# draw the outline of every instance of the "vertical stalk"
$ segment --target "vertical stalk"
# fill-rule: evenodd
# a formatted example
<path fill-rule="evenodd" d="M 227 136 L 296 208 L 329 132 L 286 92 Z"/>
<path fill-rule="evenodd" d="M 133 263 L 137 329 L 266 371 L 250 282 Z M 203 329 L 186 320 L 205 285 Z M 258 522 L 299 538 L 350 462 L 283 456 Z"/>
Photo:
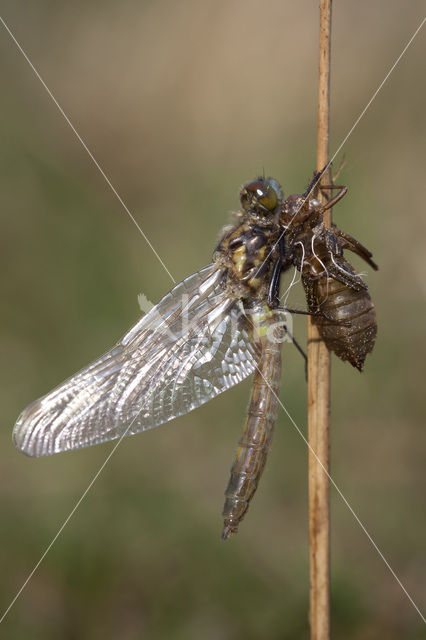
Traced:
<path fill-rule="evenodd" d="M 326 473 L 310 449 L 308 466 L 309 506 L 310 583 L 310 618 L 311 640 L 329 640 L 330 636 L 330 528 L 329 483 Z M 311 319 L 308 319 L 308 437 L 310 446 L 326 470 L 329 471 L 330 457 L 330 355 Z M 329 111 L 331 10 L 332 0 L 320 0 L 319 78 L 318 130 L 317 137 L 317 170 L 321 169 L 328 163 L 329 145 Z M 330 184 L 330 177 L 327 172 L 322 180 Z M 331 213 L 324 222 L 330 226 Z"/>

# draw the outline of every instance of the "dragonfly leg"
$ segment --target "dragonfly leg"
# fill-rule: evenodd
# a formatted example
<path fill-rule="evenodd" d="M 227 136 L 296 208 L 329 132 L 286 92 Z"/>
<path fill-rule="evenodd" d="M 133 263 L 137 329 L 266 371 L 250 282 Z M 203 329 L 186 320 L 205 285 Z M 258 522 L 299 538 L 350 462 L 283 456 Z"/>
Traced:
<path fill-rule="evenodd" d="M 340 320 L 337 320 L 333 318 L 325 312 L 320 310 L 316 311 L 308 311 L 292 309 L 285 307 L 279 307 L 275 310 L 285 312 L 293 314 L 305 315 L 310 316 L 314 318 L 322 318 L 333 324 L 344 326 L 350 326 L 350 322 L 344 322 Z"/>
<path fill-rule="evenodd" d="M 345 186 L 329 185 L 324 185 L 326 186 L 321 186 L 322 189 L 328 189 L 339 188 L 340 190 L 338 194 L 333 198 L 329 200 L 323 208 L 323 212 L 331 208 L 345 196 L 348 190 L 349 189 Z"/>
<path fill-rule="evenodd" d="M 279 293 L 281 274 L 286 263 L 285 256 L 284 236 L 282 234 L 279 239 L 278 244 L 278 248 L 279 254 L 274 264 L 273 271 L 268 292 L 267 303 L 270 308 L 277 308 L 279 305 Z"/>
<path fill-rule="evenodd" d="M 307 381 L 307 368 L 308 362 L 307 355 L 303 349 L 300 345 L 296 340 L 293 335 L 288 329 L 285 325 L 284 330 L 287 334 L 295 347 L 296 347 L 299 352 L 303 357 L 305 362 L 304 369 L 305 367 L 305 378 Z"/>
<path fill-rule="evenodd" d="M 281 255 L 275 262 L 271 279 L 268 292 L 267 303 L 270 308 L 277 308 L 279 301 L 279 293 L 280 281 L 282 266 Z"/>
<path fill-rule="evenodd" d="M 285 312 L 298 315 L 303 315 L 314 316 L 319 314 L 316 312 L 303 310 L 299 310 L 286 307 L 276 307 L 276 310 L 279 311 Z"/>
<path fill-rule="evenodd" d="M 372 253 L 358 241 L 350 235 L 333 226 L 333 232 L 335 236 L 337 236 L 340 246 L 344 249 L 350 250 L 358 255 L 374 269 L 377 270 L 378 266 L 372 259 Z"/>

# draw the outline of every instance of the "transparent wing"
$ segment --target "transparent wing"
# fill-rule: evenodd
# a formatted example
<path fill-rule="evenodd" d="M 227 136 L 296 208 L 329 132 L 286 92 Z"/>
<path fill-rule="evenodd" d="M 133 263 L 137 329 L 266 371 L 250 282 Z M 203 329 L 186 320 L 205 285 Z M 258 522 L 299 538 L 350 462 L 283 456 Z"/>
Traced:
<path fill-rule="evenodd" d="M 29 405 L 20 416 L 14 428 L 14 440 L 18 449 L 30 456 L 41 456 L 83 447 L 139 432 L 156 426 L 191 411 L 242 380 L 254 371 L 256 360 L 256 353 L 239 302 L 229 297 L 222 282 L 223 270 L 211 265 L 181 282 L 129 331 L 115 347 L 45 396 Z"/>

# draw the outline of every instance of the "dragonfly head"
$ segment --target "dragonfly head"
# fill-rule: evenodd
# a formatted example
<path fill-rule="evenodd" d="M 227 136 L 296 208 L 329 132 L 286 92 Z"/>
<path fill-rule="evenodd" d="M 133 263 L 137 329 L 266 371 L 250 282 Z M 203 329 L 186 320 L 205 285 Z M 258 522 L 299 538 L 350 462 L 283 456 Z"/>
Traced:
<path fill-rule="evenodd" d="M 283 195 L 280 185 L 274 178 L 263 178 L 261 177 L 256 180 L 245 185 L 240 192 L 240 198 L 241 204 L 244 210 L 257 216 L 266 217 L 270 215 L 276 211 L 277 207 L 282 205 Z"/>

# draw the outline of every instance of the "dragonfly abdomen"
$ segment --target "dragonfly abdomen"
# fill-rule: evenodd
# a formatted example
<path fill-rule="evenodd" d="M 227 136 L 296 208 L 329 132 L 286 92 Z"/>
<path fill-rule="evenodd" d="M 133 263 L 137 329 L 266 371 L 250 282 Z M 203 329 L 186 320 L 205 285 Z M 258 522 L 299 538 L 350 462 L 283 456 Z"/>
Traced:
<path fill-rule="evenodd" d="M 274 427 L 278 412 L 280 382 L 281 378 L 281 343 L 272 341 L 265 336 L 262 340 L 263 351 L 254 374 L 253 386 L 246 420 L 234 463 L 231 469 L 231 475 L 225 494 L 225 502 L 223 510 L 224 524 L 222 538 L 226 539 L 237 532 L 239 524 L 247 511 L 251 500 L 257 488 L 266 460 L 273 434 Z"/>

